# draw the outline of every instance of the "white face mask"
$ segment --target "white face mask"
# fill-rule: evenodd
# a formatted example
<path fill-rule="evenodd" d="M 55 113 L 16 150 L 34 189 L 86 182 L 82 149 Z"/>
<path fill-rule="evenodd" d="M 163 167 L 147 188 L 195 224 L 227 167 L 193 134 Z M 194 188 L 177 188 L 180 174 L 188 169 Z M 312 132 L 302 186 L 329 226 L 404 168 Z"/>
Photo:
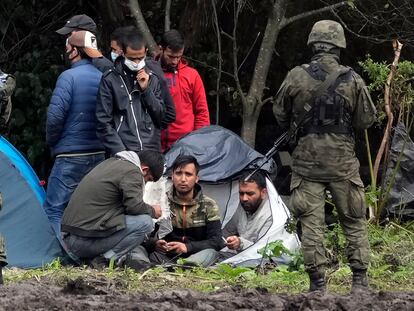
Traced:
<path fill-rule="evenodd" d="M 111 58 L 114 63 L 116 59 L 119 55 L 118 53 L 112 51 L 111 54 Z"/>
<path fill-rule="evenodd" d="M 127 58 L 125 58 L 124 62 L 125 66 L 131 70 L 131 71 L 136 72 L 144 68 L 145 66 L 145 59 L 143 59 L 138 63 L 136 63 L 132 61 Z"/>

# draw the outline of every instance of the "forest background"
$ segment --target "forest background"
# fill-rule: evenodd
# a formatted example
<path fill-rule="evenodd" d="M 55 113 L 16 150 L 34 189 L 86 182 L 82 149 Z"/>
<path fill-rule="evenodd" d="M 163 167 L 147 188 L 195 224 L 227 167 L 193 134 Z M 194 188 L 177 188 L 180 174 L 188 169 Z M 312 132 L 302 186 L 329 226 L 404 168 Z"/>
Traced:
<path fill-rule="evenodd" d="M 314 22 L 321 19 L 335 19 L 344 25 L 348 48 L 341 53 L 342 63 L 352 67 L 370 82 L 358 63 L 365 60 L 368 54 L 375 61 L 390 64 L 394 58 L 392 39 L 398 38 L 404 45 L 400 60 L 414 60 L 414 4 L 409 0 L 357 0 L 353 1 L 313 0 L 304 1 L 296 0 L 194 0 L 190 1 L 174 0 L 105 0 L 75 1 L 1 0 L 0 5 L 0 67 L 3 71 L 16 75 L 17 86 L 13 99 L 13 108 L 10 132 L 6 136 L 28 159 L 41 179 L 47 179 L 52 163 L 48 147 L 45 142 L 45 124 L 47 107 L 58 75 L 66 68 L 63 60 L 65 38 L 55 33 L 73 15 L 86 14 L 94 19 L 98 27 L 98 43 L 104 55 L 109 56 L 109 35 L 117 26 L 136 25 L 151 32 L 150 49 L 166 29 L 173 28 L 180 30 L 186 38 L 186 59 L 200 72 L 206 88 L 212 124 L 217 124 L 229 129 L 240 135 L 260 152 L 265 152 L 272 147 L 274 140 L 282 133 L 272 114 L 272 100 L 288 70 L 310 60 L 311 52 L 306 43 L 308 34 Z M 373 158 L 378 149 L 385 125 L 380 123 L 369 131 Z M 357 153 L 364 167 L 367 161 L 364 136 L 357 135 Z M 384 93 L 380 90 L 372 93 L 375 102 L 379 102 Z"/>

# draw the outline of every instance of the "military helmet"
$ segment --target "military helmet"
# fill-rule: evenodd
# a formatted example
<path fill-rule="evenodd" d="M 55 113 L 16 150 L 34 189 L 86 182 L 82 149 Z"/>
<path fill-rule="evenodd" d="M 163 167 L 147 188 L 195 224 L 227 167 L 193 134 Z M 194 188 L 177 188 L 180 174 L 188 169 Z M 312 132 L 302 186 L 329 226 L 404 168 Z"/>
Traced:
<path fill-rule="evenodd" d="M 343 27 L 338 22 L 330 20 L 322 20 L 317 22 L 313 25 L 312 29 L 309 35 L 307 45 L 317 42 L 324 42 L 332 44 L 340 48 L 346 48 L 346 41 Z"/>

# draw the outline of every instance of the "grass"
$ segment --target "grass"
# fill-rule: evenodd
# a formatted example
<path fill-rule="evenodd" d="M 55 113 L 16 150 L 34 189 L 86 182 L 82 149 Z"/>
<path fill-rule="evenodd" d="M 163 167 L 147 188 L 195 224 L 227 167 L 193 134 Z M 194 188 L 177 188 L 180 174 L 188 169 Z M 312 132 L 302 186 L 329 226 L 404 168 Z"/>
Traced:
<path fill-rule="evenodd" d="M 64 286 L 69 280 L 74 280 L 81 277 L 89 283 L 128 292 L 152 292 L 156 290 L 185 288 L 205 292 L 211 292 L 236 286 L 246 288 L 263 288 L 273 293 L 298 293 L 307 291 L 309 285 L 307 276 L 302 265 L 299 270 L 291 271 L 285 265 L 260 271 L 253 269 L 221 265 L 214 269 L 207 269 L 197 268 L 190 270 L 178 268 L 173 272 L 168 272 L 160 267 L 149 270 L 143 273 L 138 273 L 128 268 L 109 268 L 101 272 L 85 267 L 62 266 L 58 259 L 50 264 L 38 269 L 27 270 L 5 269 L 5 280 L 7 284 L 28 280 L 32 280 Z M 385 291 L 414 291 L 414 222 L 403 225 L 391 222 L 384 227 L 369 225 L 369 233 L 371 248 L 371 264 L 369 270 L 370 284 L 373 289 Z M 337 293 L 349 293 L 351 282 L 351 271 L 344 261 L 344 256 L 339 256 L 339 264 L 335 270 L 329 271 L 327 280 L 330 292 Z M 329 234 L 328 245 L 336 244 L 336 248 L 343 252 L 345 240 L 340 230 L 336 230 L 336 239 L 332 238 L 333 234 Z M 335 243 L 331 241 L 339 241 Z"/>

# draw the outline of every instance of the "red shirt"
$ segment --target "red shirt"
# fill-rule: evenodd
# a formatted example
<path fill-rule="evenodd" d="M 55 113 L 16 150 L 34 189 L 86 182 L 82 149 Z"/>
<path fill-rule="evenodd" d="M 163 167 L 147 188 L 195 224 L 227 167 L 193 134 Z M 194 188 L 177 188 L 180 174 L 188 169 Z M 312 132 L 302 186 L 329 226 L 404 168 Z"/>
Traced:
<path fill-rule="evenodd" d="M 204 86 L 201 78 L 198 72 L 193 68 L 189 66 L 185 60 L 181 60 L 178 65 L 178 69 L 174 72 L 163 71 L 176 109 L 176 121 L 168 125 L 167 129 L 161 131 L 161 143 L 163 151 L 169 149 L 174 142 L 183 136 L 190 132 L 198 129 L 202 127 L 210 125 L 209 113 Z"/>

